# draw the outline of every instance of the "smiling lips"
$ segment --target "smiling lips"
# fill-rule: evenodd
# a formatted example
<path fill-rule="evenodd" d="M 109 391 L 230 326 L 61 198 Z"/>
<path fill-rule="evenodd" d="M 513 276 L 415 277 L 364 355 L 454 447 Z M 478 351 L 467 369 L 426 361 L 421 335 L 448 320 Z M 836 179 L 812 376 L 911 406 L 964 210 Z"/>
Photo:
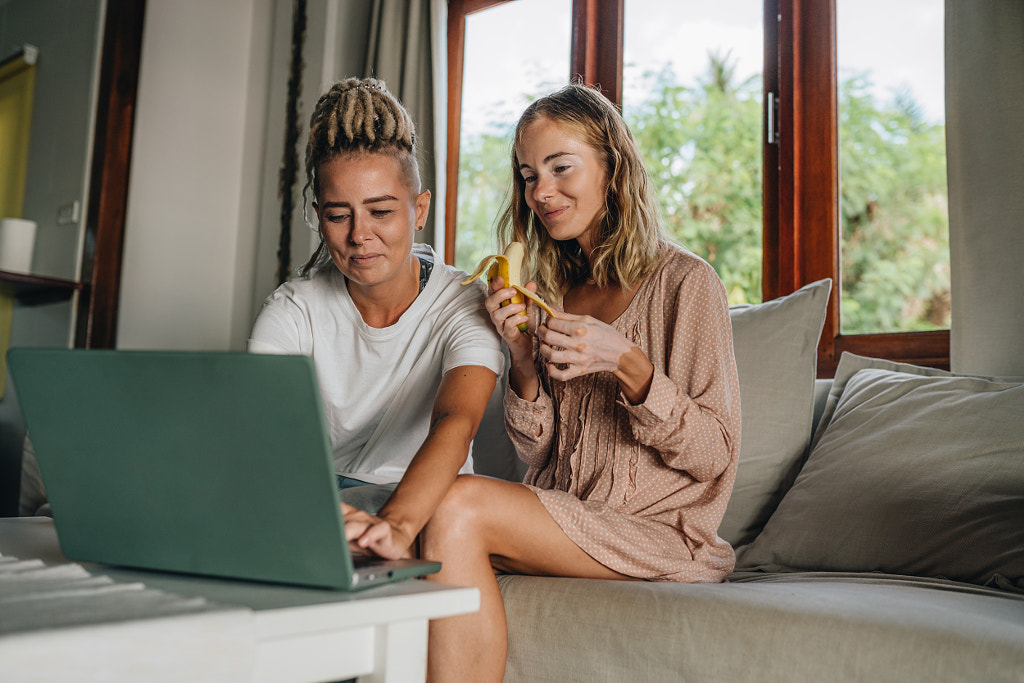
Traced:
<path fill-rule="evenodd" d="M 568 210 L 568 207 L 563 206 L 543 213 L 543 217 L 548 220 L 550 220 L 558 217 Z"/>

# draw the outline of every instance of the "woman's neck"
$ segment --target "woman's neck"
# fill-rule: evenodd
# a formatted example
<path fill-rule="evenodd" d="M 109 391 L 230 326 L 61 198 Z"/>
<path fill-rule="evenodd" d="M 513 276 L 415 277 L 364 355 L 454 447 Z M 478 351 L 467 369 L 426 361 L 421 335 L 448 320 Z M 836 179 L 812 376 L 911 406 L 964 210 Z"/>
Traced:
<path fill-rule="evenodd" d="M 588 265 L 592 265 L 591 261 L 593 250 L 593 246 L 590 241 L 588 233 L 585 233 L 576 238 L 577 243 L 584 257 L 586 258 Z"/>
<path fill-rule="evenodd" d="M 387 281 L 374 285 L 362 285 L 354 283 L 346 278 L 346 284 L 351 298 L 365 323 L 372 328 L 382 329 L 397 323 L 403 313 L 414 303 L 419 291 L 419 280 L 420 264 L 417 257 L 410 253 L 407 263 L 394 277 Z"/>
<path fill-rule="evenodd" d="M 563 297 L 563 309 L 568 313 L 579 315 L 588 315 L 608 324 L 612 323 L 628 308 L 636 293 L 636 288 L 625 289 L 617 284 L 611 284 L 604 286 L 599 286 L 588 280 L 569 289 Z"/>
<path fill-rule="evenodd" d="M 608 324 L 613 323 L 629 306 L 636 292 L 635 287 L 623 287 L 616 283 L 612 283 L 601 286 L 597 285 L 591 273 L 585 280 L 571 287 L 563 297 L 563 311 L 578 315 L 589 315 Z M 577 238 L 577 242 L 587 262 L 588 271 L 592 273 L 593 246 L 588 238 L 588 233 Z"/>

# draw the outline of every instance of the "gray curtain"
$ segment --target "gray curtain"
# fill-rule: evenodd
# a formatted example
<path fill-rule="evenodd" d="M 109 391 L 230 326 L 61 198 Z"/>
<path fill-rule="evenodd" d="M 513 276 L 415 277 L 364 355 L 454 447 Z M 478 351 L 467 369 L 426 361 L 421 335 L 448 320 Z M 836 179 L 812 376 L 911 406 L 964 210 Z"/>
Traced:
<path fill-rule="evenodd" d="M 1024 2 L 1003 0 L 946 0 L 946 111 L 952 283 L 951 366 L 955 372 L 1005 376 L 1024 376 Z"/>
<path fill-rule="evenodd" d="M 439 191 L 436 171 L 434 58 L 431 50 L 433 25 L 430 0 L 372 0 L 369 21 L 369 28 L 364 77 L 382 78 L 411 114 L 416 126 L 419 148 L 422 187 L 432 191 L 431 212 L 424 230 L 417 235 L 418 241 L 427 242 L 436 246 L 441 243 L 435 238 L 439 232 L 443 234 L 443 192 Z M 444 91 L 446 84 L 442 82 L 436 86 Z"/>

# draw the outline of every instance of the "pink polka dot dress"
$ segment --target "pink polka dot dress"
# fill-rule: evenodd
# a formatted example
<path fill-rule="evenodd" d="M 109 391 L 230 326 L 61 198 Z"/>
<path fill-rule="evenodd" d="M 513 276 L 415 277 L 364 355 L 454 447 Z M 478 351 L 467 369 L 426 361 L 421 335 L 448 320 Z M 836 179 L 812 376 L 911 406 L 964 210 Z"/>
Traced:
<path fill-rule="evenodd" d="M 649 394 L 641 405 L 633 405 L 623 396 L 612 373 L 591 374 L 564 382 L 550 379 L 540 367 L 542 390 L 536 402 L 527 402 L 508 390 L 505 399 L 506 426 L 521 459 L 529 466 L 525 479 L 566 534 L 595 560 L 619 573 L 651 581 L 720 582 L 732 570 L 735 556 L 730 545 L 716 534 L 734 484 L 740 443 L 740 395 L 726 295 L 718 276 L 707 262 L 677 246 L 666 245 L 660 265 L 642 283 L 629 306 L 612 325 L 639 347 L 656 367 Z"/>

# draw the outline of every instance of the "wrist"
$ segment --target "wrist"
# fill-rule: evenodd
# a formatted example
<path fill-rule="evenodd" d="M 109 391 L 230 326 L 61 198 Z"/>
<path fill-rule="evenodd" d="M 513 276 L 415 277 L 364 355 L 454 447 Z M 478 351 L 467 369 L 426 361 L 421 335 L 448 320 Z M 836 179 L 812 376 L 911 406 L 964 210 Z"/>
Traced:
<path fill-rule="evenodd" d="M 397 511 L 389 510 L 387 504 L 380 511 L 377 516 L 388 524 L 392 528 L 394 533 L 400 535 L 403 541 L 411 543 L 411 539 L 414 539 L 419 530 L 413 520 Z"/>
<path fill-rule="evenodd" d="M 521 372 L 524 370 L 535 371 L 534 365 L 533 346 L 523 348 L 519 346 L 508 345 L 509 351 L 510 364 L 512 371 L 517 371 Z"/>
<path fill-rule="evenodd" d="M 526 361 L 519 361 L 512 359 L 509 375 L 509 385 L 518 397 L 524 400 L 535 401 L 539 393 L 539 377 L 531 355 Z"/>
<path fill-rule="evenodd" d="M 638 405 L 645 401 L 649 392 L 653 380 L 654 370 L 653 364 L 638 347 L 634 346 L 619 358 L 618 368 L 612 372 L 619 384 L 622 393 L 631 404 Z"/>

